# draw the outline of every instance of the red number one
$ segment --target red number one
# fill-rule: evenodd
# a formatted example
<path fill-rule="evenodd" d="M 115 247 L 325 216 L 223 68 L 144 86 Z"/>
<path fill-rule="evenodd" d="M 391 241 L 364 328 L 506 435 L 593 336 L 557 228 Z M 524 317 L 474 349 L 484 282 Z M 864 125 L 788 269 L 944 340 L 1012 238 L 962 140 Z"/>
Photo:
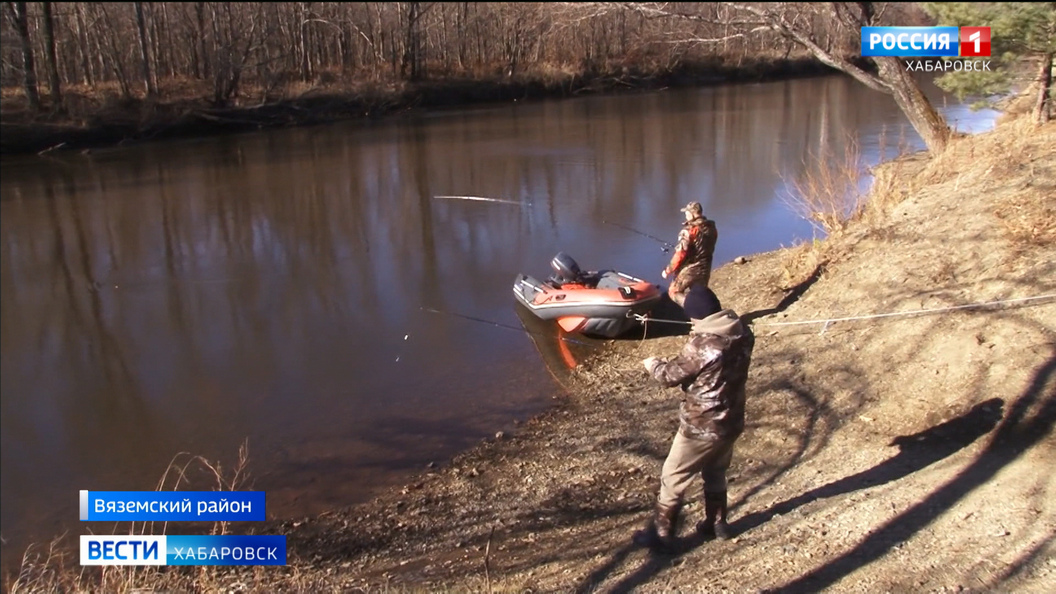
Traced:
<path fill-rule="evenodd" d="M 990 27 L 961 27 L 959 31 L 960 53 L 961 57 L 978 56 L 985 56 L 989 57 L 991 54 L 991 40 Z"/>

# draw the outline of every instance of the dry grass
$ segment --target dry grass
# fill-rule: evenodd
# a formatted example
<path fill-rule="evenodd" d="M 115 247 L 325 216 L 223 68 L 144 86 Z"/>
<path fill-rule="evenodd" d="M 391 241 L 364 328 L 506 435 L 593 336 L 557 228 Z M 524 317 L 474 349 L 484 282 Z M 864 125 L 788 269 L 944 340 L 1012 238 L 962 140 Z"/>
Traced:
<path fill-rule="evenodd" d="M 998 193 L 993 214 L 1013 244 L 1056 244 L 1056 210 L 1052 198 L 1056 191 L 1051 181 L 1056 175 L 1051 165 L 1051 155 L 1056 149 L 1056 124 L 1038 125 L 1033 121 L 1029 112 L 1023 112 L 1005 121 L 1002 134 L 989 134 L 954 140 L 946 152 L 931 160 L 918 178 L 923 183 L 954 181 L 954 188 L 975 183 L 982 191 Z"/>
<path fill-rule="evenodd" d="M 135 592 L 175 590 L 216 591 L 221 589 L 219 568 L 207 566 L 175 569 L 152 567 L 125 567 L 117 566 L 81 567 L 78 554 L 63 535 L 52 541 L 46 548 L 35 546 L 26 547 L 16 578 L 4 587 L 9 594 L 30 593 L 104 592 L 121 594 Z M 248 481 L 248 444 L 244 443 L 239 448 L 238 457 L 233 467 L 227 470 L 218 462 L 181 452 L 170 461 L 155 490 L 178 490 L 184 486 L 203 491 L 191 475 L 197 472 L 218 491 L 235 491 L 245 489 Z M 116 523 L 112 534 L 147 535 L 165 534 L 168 526 L 165 522 L 159 527 L 153 522 Z M 209 534 L 228 534 L 228 522 L 214 522 Z"/>
<path fill-rule="evenodd" d="M 830 148 L 811 153 L 805 158 L 801 172 L 786 181 L 791 190 L 784 197 L 786 204 L 797 214 L 812 224 L 818 232 L 831 236 L 842 234 L 847 224 L 861 208 L 863 196 L 859 189 L 863 174 L 859 144 L 856 138 L 848 138 L 842 151 Z"/>
<path fill-rule="evenodd" d="M 789 290 L 806 281 L 820 268 L 832 261 L 833 257 L 833 243 L 815 239 L 814 241 L 801 243 L 792 247 L 782 250 L 781 266 L 782 272 L 779 288 L 784 291 Z"/>
<path fill-rule="evenodd" d="M 1056 245 L 1056 209 L 1051 201 L 1037 200 L 1037 193 L 1029 190 L 1021 190 L 1000 200 L 994 213 L 1012 241 L 1041 245 Z"/>
<path fill-rule="evenodd" d="M 833 243 L 850 230 L 884 240 L 893 227 L 890 214 L 893 208 L 926 186 L 950 183 L 954 192 L 963 187 L 978 187 L 996 197 L 993 214 L 1014 246 L 1056 244 L 1056 205 L 1051 198 L 1056 192 L 1056 187 L 1046 181 L 1056 178 L 1056 171 L 1050 171 L 1051 153 L 1056 150 L 1056 124 L 1036 125 L 1027 111 L 1005 120 L 1000 132 L 954 138 L 945 152 L 934 156 L 924 153 L 907 155 L 904 140 L 898 140 L 898 156 L 870 170 L 873 182 L 865 195 L 857 191 L 863 177 L 857 143 L 849 142 L 842 155 L 831 152 L 810 155 L 802 172 L 788 183 L 792 190 L 786 200 L 791 208 L 812 223 L 817 231 L 826 233 L 826 240 L 814 240 L 784 250 L 782 259 L 783 287 L 787 289 L 806 279 L 819 267 L 837 261 L 844 246 Z M 954 272 L 946 267 L 935 273 L 937 280 L 949 281 Z"/>
<path fill-rule="evenodd" d="M 811 223 L 815 230 L 814 239 L 783 250 L 781 259 L 782 277 L 779 287 L 786 291 L 805 281 L 833 259 L 836 251 L 832 239 L 841 237 L 852 223 L 863 218 L 864 213 L 870 213 L 871 218 L 879 218 L 880 204 L 886 204 L 901 194 L 895 190 L 902 171 L 891 168 L 879 168 L 875 171 L 873 188 L 867 195 L 860 191 L 866 171 L 862 164 L 860 146 L 856 138 L 848 137 L 841 150 L 830 148 L 810 153 L 804 161 L 802 170 L 796 175 L 787 179 L 786 184 L 790 189 L 783 199 L 792 211 Z M 879 203 L 876 208 L 866 208 L 873 199 Z"/>
<path fill-rule="evenodd" d="M 1024 160 L 1009 158 L 1021 152 L 1023 147 L 1033 135 L 1038 134 L 1041 130 L 1031 122 L 1029 117 L 1020 116 L 1002 126 L 1000 134 L 987 133 L 976 136 L 963 136 L 952 139 L 946 150 L 931 159 L 921 173 L 921 182 L 931 184 L 957 178 L 958 186 L 971 182 L 985 181 L 985 178 L 1003 179 L 1013 173 L 1018 168 L 1028 166 L 1033 159 Z"/>

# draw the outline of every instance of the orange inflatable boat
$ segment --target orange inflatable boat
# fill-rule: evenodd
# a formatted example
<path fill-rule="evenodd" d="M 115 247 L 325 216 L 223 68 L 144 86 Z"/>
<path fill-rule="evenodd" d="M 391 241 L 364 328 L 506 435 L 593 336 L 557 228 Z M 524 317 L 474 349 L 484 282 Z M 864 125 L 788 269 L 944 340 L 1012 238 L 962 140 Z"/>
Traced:
<path fill-rule="evenodd" d="M 610 270 L 583 272 L 571 257 L 561 251 L 550 261 L 554 274 L 544 282 L 522 273 L 516 277 L 513 288 L 515 298 L 537 317 L 544 320 L 556 320 L 563 330 L 601 337 L 614 338 L 628 331 L 639 324 L 633 314 L 648 314 L 663 296 L 660 287 L 641 279 L 619 272 Z"/>

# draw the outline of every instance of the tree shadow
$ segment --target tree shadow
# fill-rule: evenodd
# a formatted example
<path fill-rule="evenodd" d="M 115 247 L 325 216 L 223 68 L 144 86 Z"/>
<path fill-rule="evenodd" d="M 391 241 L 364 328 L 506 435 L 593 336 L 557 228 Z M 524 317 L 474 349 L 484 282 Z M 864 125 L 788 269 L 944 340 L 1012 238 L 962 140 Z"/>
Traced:
<path fill-rule="evenodd" d="M 650 554 L 644 564 L 636 571 L 609 590 L 612 594 L 632 592 L 665 569 L 671 567 L 676 558 L 672 555 Z M 639 547 L 632 543 L 622 547 L 603 565 L 589 574 L 575 590 L 576 594 L 585 594 L 594 591 L 596 587 L 632 553 Z"/>
<path fill-rule="evenodd" d="M 985 483 L 1048 434 L 1056 423 L 1056 392 L 1050 384 L 1056 376 L 1056 355 L 1052 355 L 1035 373 L 1030 383 L 998 426 L 990 441 L 976 460 L 957 475 L 954 479 L 867 536 L 858 545 L 824 565 L 774 590 L 782 592 L 816 592 L 825 589 L 860 568 L 878 559 L 899 543 L 904 542 L 927 526 L 974 490 Z M 1036 403 L 1037 411 L 1031 418 L 1025 420 Z"/>
<path fill-rule="evenodd" d="M 996 427 L 1001 418 L 1004 401 L 995 398 L 976 405 L 960 416 L 915 434 L 895 437 L 890 444 L 899 447 L 898 454 L 870 469 L 832 482 L 777 504 L 764 511 L 756 512 L 731 522 L 731 532 L 735 536 L 763 524 L 776 516 L 785 514 L 811 502 L 898 480 L 949 456 L 966 447 Z M 676 556 L 651 555 L 645 564 L 613 586 L 610 592 L 629 592 L 650 580 L 671 564 L 674 557 L 692 551 L 706 543 L 707 539 L 697 534 L 678 539 Z M 619 565 L 633 547 L 629 545 L 615 554 L 607 563 L 591 573 L 578 591 L 600 582 Z M 820 584 L 812 582 L 803 589 L 815 592 L 832 582 Z"/>
<path fill-rule="evenodd" d="M 772 308 L 750 312 L 742 315 L 741 318 L 744 323 L 750 323 L 759 318 L 785 311 L 789 307 L 801 298 L 812 285 L 818 281 L 824 270 L 824 265 L 818 265 L 808 278 L 791 288 L 776 306 Z"/>
<path fill-rule="evenodd" d="M 807 425 L 799 432 L 800 436 L 794 449 L 786 461 L 775 469 L 765 478 L 756 482 L 749 490 L 741 494 L 738 500 L 731 503 L 731 508 L 736 508 L 772 484 L 797 464 L 806 460 L 811 452 L 815 453 L 827 444 L 829 436 L 836 421 L 824 402 L 804 387 L 793 381 L 783 380 L 761 389 L 762 393 L 777 391 L 790 393 L 810 411 L 805 420 Z"/>
<path fill-rule="evenodd" d="M 1044 555 L 1047 549 L 1049 549 L 1056 540 L 1056 534 L 1050 534 L 1049 536 L 1033 547 L 1014 562 L 1007 566 L 991 587 L 995 587 L 999 584 L 1004 584 L 1019 576 L 1032 565 L 1040 561 L 1045 559 Z"/>
<path fill-rule="evenodd" d="M 761 525 L 779 515 L 784 515 L 808 503 L 891 482 L 907 476 L 957 452 L 992 430 L 1001 418 L 1004 403 L 1001 399 L 995 398 L 976 405 L 965 414 L 915 434 L 895 437 L 888 446 L 899 446 L 899 452 L 893 457 L 872 468 L 829 483 L 774 505 L 766 510 L 747 515 L 731 523 L 732 533 L 736 535 Z"/>

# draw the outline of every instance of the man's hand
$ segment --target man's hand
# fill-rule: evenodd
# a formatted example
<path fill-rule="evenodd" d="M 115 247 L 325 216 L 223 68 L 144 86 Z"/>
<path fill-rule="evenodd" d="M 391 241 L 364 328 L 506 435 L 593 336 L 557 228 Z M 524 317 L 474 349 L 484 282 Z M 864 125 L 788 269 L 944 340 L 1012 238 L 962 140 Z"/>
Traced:
<path fill-rule="evenodd" d="M 661 274 L 661 275 L 663 279 L 667 279 L 669 273 L 667 269 L 664 269 Z"/>
<path fill-rule="evenodd" d="M 655 357 L 649 357 L 643 360 L 642 363 L 646 370 L 651 374 L 656 366 L 660 364 L 660 358 L 653 356 Z"/>

